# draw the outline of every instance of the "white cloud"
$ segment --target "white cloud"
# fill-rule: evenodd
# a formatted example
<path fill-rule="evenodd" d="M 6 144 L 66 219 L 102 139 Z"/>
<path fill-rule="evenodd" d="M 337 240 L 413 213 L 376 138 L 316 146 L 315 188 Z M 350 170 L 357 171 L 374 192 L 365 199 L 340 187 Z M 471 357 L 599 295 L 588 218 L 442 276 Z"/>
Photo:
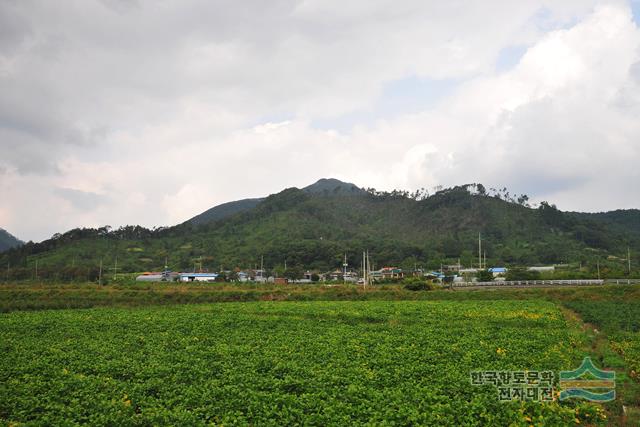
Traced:
<path fill-rule="evenodd" d="M 54 5 L 17 2 L 0 4 L 0 178 L 0 225 L 23 239 L 40 239 L 76 226 L 139 224 L 148 226 L 178 223 L 218 203 L 240 198 L 261 196 L 329 176 L 386 189 L 482 182 L 553 200 L 562 208 L 591 210 L 633 206 L 640 193 L 623 185 L 638 175 L 633 165 L 638 158 L 640 95 L 640 36 L 627 4 L 621 1 L 422 2 L 341 2 L 285 0 L 265 3 L 194 2 L 58 2 Z M 462 81 L 452 93 L 421 113 L 384 115 L 372 123 L 354 123 L 348 132 L 313 128 L 314 121 L 342 117 L 371 108 L 388 82 L 411 77 Z M 529 47 L 514 68 L 496 72 L 495 64 L 502 49 L 515 45 Z M 102 203 L 87 202 L 98 194 Z M 44 203 L 48 215 L 39 214 Z"/>

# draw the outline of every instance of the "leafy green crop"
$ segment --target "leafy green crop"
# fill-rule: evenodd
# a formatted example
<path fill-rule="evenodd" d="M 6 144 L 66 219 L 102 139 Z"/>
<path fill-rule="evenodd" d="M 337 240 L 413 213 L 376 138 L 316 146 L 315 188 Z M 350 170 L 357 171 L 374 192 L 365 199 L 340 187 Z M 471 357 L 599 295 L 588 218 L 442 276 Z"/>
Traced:
<path fill-rule="evenodd" d="M 640 373 L 640 302 L 636 300 L 629 301 L 574 301 L 566 302 L 565 305 L 579 313 L 585 321 L 596 325 L 607 333 L 614 349 L 621 354 L 630 367 L 631 371 L 637 378 Z"/>
<path fill-rule="evenodd" d="M 0 423 L 123 425 L 196 425 L 219 424 L 262 425 L 349 425 L 353 424 L 418 425 L 569 425 L 579 421 L 597 424 L 598 412 L 588 404 L 498 402 L 495 388 L 469 385 L 470 370 L 557 370 L 575 367 L 581 356 L 571 345 L 574 340 L 556 306 L 548 302 L 512 301 L 409 301 L 321 302 L 235 303 L 131 309 L 100 308 L 96 309 L 0 313 Z"/>

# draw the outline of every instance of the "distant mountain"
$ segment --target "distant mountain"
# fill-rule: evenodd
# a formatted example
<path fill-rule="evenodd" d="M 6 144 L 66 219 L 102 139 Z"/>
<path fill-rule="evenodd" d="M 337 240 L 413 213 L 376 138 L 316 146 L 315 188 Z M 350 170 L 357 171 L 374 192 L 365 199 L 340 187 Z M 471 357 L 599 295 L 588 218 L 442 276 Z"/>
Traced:
<path fill-rule="evenodd" d="M 188 220 L 187 223 L 196 225 L 200 225 L 218 221 L 238 213 L 248 211 L 254 208 L 266 198 L 259 198 L 245 199 L 224 203 L 211 208 L 204 212 Z M 363 195 L 367 193 L 353 184 L 343 182 L 336 179 L 326 179 L 322 178 L 313 184 L 303 188 L 304 192 L 312 194 L 320 194 L 328 196 Z"/>
<path fill-rule="evenodd" d="M 343 196 L 364 195 L 368 194 L 365 190 L 361 189 L 354 184 L 343 182 L 339 180 L 331 178 L 327 179 L 324 178 L 319 180 L 315 183 L 303 188 L 302 190 L 307 193 L 314 194 L 321 194 L 327 196 Z"/>
<path fill-rule="evenodd" d="M 640 236 L 640 210 L 636 209 L 628 209 L 624 210 L 616 210 L 607 212 L 591 213 L 569 213 L 579 218 L 593 220 L 610 226 L 621 232 L 634 234 Z"/>
<path fill-rule="evenodd" d="M 265 199 L 263 198 L 256 198 L 252 199 L 246 199 L 224 203 L 225 204 L 218 205 L 188 220 L 187 222 L 196 225 L 200 225 L 221 220 L 237 213 L 243 212 L 254 208 Z"/>
<path fill-rule="evenodd" d="M 0 227 L 0 252 L 4 251 L 8 249 L 20 246 L 24 244 L 23 242 L 12 235 L 5 230 Z"/>
<path fill-rule="evenodd" d="M 435 193 L 367 190 L 333 179 L 323 179 L 302 189 L 290 188 L 264 198 L 240 200 L 217 206 L 180 225 L 152 230 L 132 225 L 118 229 L 75 229 L 38 244 L 29 244 L 0 254 L 0 263 L 25 266 L 24 276 L 32 274 L 28 266 L 39 260 L 39 274 L 45 276 L 48 267 L 55 277 L 65 277 L 61 271 L 86 277 L 97 272 L 100 261 L 112 266 L 117 255 L 119 271 L 148 271 L 162 268 L 166 259 L 173 270 L 192 270 L 195 264 L 214 270 L 255 267 L 262 257 L 269 268 L 286 265 L 298 268 L 326 270 L 341 266 L 345 252 L 349 266 L 358 267 L 363 249 L 368 249 L 375 266 L 395 265 L 410 269 L 419 264 L 429 268 L 439 268 L 441 264 L 477 265 L 478 232 L 489 264 L 498 265 L 572 264 L 595 270 L 597 261 L 602 273 L 623 271 L 628 246 L 636 254 L 640 252 L 640 211 L 636 210 L 591 214 L 561 211 L 545 201 L 535 208 L 528 207 L 526 196 L 515 199 L 505 190 L 488 192 L 479 184 L 464 185 L 441 190 Z"/>

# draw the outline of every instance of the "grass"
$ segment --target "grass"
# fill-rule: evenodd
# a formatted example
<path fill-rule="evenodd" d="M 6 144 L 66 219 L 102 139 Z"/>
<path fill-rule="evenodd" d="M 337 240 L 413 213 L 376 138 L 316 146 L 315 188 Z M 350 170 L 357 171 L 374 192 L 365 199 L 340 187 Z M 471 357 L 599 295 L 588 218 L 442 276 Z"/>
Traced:
<path fill-rule="evenodd" d="M 131 307 L 155 305 L 196 304 L 218 302 L 265 301 L 357 300 L 524 300 L 539 299 L 553 301 L 578 301 L 583 300 L 606 301 L 640 300 L 640 285 L 608 285 L 596 287 L 581 287 L 474 290 L 441 290 L 425 292 L 408 291 L 399 285 L 372 286 L 366 290 L 352 285 L 282 285 L 266 284 L 262 285 L 218 283 L 206 284 L 143 283 L 131 284 L 114 284 L 103 286 L 92 284 L 55 284 L 46 283 L 17 283 L 0 285 L 0 311 L 78 308 L 87 308 L 105 306 Z"/>

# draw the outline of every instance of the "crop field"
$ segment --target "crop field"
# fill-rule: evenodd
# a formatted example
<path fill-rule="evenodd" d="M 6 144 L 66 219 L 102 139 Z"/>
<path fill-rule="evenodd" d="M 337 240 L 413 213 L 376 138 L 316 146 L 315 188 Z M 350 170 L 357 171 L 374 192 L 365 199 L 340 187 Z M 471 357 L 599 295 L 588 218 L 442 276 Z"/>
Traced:
<path fill-rule="evenodd" d="M 576 368 L 584 355 L 580 349 L 584 337 L 568 327 L 557 305 L 544 301 L 505 300 L 501 301 L 338 301 L 225 303 L 134 308 L 107 307 L 69 310 L 19 311 L 0 314 L 0 424 L 65 425 L 79 424 L 102 425 L 343 425 L 548 425 L 605 424 L 605 416 L 595 404 L 570 402 L 499 402 L 496 387 L 470 385 L 470 371 L 479 370 L 556 371 Z"/>
<path fill-rule="evenodd" d="M 566 303 L 568 307 L 579 313 L 585 321 L 596 325 L 606 332 L 611 342 L 612 347 L 624 358 L 630 369 L 632 374 L 636 378 L 640 377 L 640 301 L 574 301 Z"/>

